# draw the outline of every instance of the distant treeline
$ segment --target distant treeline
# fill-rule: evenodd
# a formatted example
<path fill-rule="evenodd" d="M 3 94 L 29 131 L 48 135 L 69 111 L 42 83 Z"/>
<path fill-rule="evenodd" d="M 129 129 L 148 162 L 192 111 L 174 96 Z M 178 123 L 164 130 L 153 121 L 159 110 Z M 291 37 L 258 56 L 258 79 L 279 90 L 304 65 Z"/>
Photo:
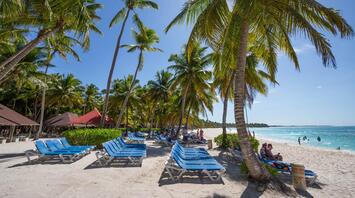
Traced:
<path fill-rule="evenodd" d="M 199 120 L 198 127 L 205 128 L 222 128 L 222 123 L 216 122 L 205 120 Z M 264 123 L 249 123 L 248 122 L 247 127 L 256 127 L 254 128 L 261 127 L 268 127 L 270 126 Z M 227 123 L 227 128 L 234 128 L 236 127 L 235 123 Z"/>

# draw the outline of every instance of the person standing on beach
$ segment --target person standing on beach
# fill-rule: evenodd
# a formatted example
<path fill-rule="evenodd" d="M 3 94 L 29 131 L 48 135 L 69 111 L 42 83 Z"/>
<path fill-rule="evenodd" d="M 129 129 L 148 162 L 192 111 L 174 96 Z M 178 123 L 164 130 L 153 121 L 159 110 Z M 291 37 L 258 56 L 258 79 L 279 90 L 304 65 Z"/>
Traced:
<path fill-rule="evenodd" d="M 300 146 L 301 144 L 301 139 L 302 138 L 298 137 L 298 142 Z"/>

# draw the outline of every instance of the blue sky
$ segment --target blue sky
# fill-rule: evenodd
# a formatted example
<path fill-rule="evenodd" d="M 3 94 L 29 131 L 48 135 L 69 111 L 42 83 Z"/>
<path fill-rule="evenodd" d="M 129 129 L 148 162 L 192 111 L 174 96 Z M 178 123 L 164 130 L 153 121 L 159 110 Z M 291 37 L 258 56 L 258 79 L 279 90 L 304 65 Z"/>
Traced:
<path fill-rule="evenodd" d="M 279 58 L 279 68 L 277 79 L 280 85 L 275 87 L 270 86 L 268 97 L 258 95 L 252 108 L 248 110 L 248 122 L 262 122 L 270 124 L 295 125 L 355 125 L 355 39 L 348 40 L 328 35 L 337 61 L 338 69 L 324 68 L 312 45 L 302 38 L 294 38 L 293 42 L 299 57 L 301 68 L 301 72 L 296 71 L 288 58 L 281 54 Z M 106 86 L 106 81 L 120 25 L 109 29 L 108 25 L 112 17 L 122 6 L 122 0 L 97 0 L 105 6 L 99 13 L 102 18 L 98 25 L 104 35 L 91 34 L 91 50 L 85 53 L 79 50 L 82 62 L 77 62 L 73 59 L 63 60 L 56 57 L 53 63 L 58 66 L 50 72 L 67 73 L 72 73 L 76 76 L 85 84 L 93 83 L 102 89 Z M 181 47 L 187 40 L 190 30 L 186 25 L 175 26 L 167 35 L 162 31 L 181 9 L 185 0 L 156 0 L 160 7 L 159 11 L 151 10 L 138 11 L 141 18 L 147 26 L 156 30 L 160 36 L 160 42 L 157 46 L 165 51 L 161 53 L 146 53 L 144 68 L 138 76 L 142 84 L 153 78 L 157 71 L 166 68 L 169 64 L 167 60 L 172 53 L 177 53 L 181 51 Z M 133 73 L 137 63 L 137 53 L 127 53 L 121 49 L 113 78 L 120 78 Z M 340 10 L 343 15 L 350 25 L 355 29 L 355 15 L 353 11 L 355 4 L 353 0 L 336 1 L 332 0 L 320 0 L 324 5 Z M 208 120 L 221 121 L 222 109 L 222 103 L 215 103 L 213 115 L 208 115 Z M 130 30 L 135 26 L 129 20 L 123 39 L 123 45 L 132 43 Z M 229 102 L 228 122 L 234 122 L 233 104 Z"/>

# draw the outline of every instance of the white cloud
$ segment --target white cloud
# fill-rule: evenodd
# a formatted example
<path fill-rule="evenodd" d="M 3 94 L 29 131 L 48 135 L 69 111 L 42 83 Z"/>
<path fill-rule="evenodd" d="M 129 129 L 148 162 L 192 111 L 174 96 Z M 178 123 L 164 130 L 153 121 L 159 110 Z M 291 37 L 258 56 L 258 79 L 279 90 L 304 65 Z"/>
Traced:
<path fill-rule="evenodd" d="M 320 85 L 319 85 L 315 88 L 320 89 L 324 88 Z"/>
<path fill-rule="evenodd" d="M 269 94 L 272 94 L 277 92 L 278 91 L 274 88 L 269 90 Z"/>
<path fill-rule="evenodd" d="M 313 51 L 315 49 L 313 45 L 309 44 L 305 44 L 299 47 L 295 47 L 294 50 L 296 53 L 301 54 L 309 51 Z"/>
<path fill-rule="evenodd" d="M 253 103 L 254 104 L 260 104 L 262 102 L 260 101 L 255 100 Z"/>

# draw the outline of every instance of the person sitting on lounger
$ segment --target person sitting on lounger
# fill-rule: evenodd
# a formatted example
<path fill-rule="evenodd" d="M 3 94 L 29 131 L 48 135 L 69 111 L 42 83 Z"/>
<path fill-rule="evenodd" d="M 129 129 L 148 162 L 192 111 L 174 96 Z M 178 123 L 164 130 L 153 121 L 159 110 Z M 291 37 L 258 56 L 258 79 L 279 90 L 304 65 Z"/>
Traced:
<path fill-rule="evenodd" d="M 200 130 L 200 134 L 199 135 L 200 141 L 204 141 L 204 132 L 201 128 Z"/>
<path fill-rule="evenodd" d="M 268 143 L 264 143 L 263 145 L 262 143 L 262 146 L 260 150 L 260 154 L 261 158 L 267 158 L 266 154 L 267 144 Z"/>
<path fill-rule="evenodd" d="M 189 134 L 188 133 L 187 128 L 183 128 L 183 134 L 182 132 L 183 138 L 183 142 L 187 142 L 189 138 Z"/>
<path fill-rule="evenodd" d="M 283 159 L 283 158 L 280 154 L 279 152 L 277 155 L 273 155 L 272 151 L 273 147 L 272 144 L 268 144 L 266 150 L 266 155 L 267 159 L 273 160 L 277 160 L 282 161 Z"/>

